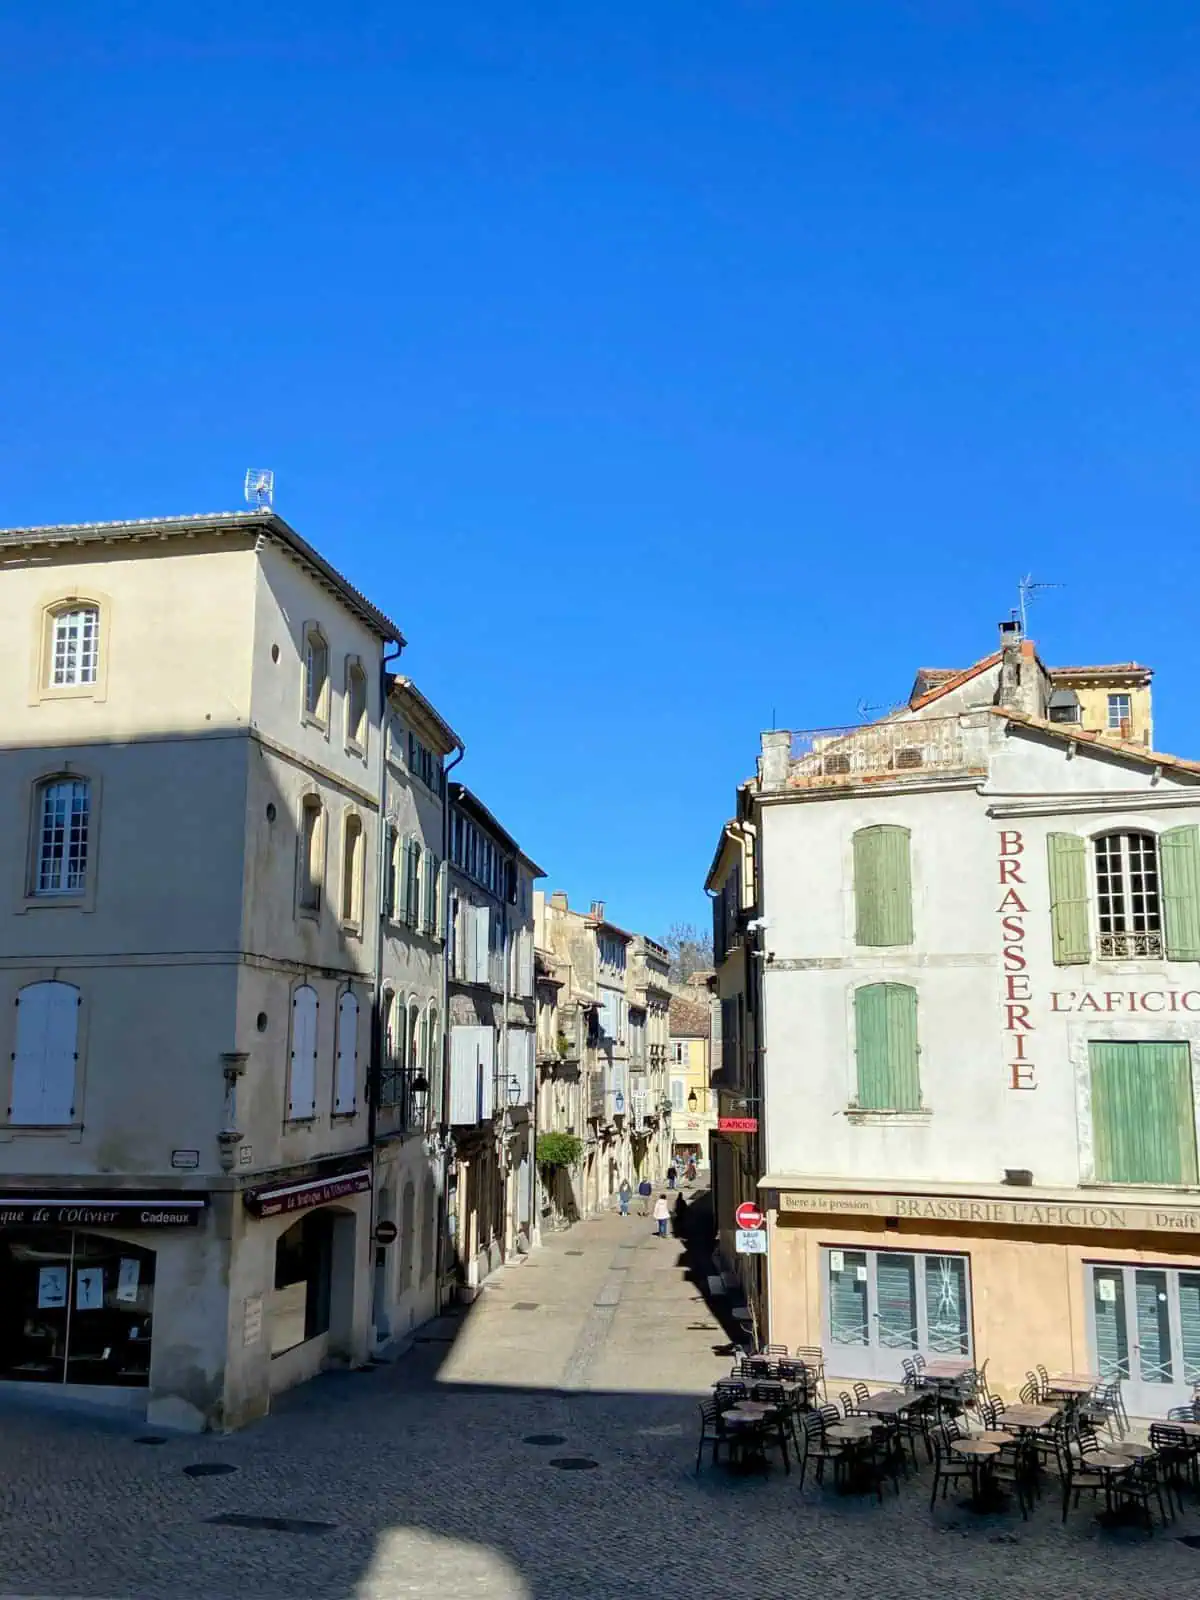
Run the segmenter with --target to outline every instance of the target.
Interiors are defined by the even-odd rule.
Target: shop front
[[[0,1194],[0,1383],[45,1386],[118,1405],[144,1406],[153,1378],[156,1325],[156,1286],[160,1277],[160,1257],[176,1254],[183,1239],[192,1241],[209,1203],[207,1195],[53,1195]]]
[[[829,1377],[887,1382],[902,1381],[905,1360],[953,1357],[987,1365],[992,1389],[1012,1399],[1035,1365],[1119,1380],[1131,1415],[1162,1418],[1172,1406],[1189,1401],[1200,1378],[1200,1208],[1172,1195],[1155,1205],[1143,1191],[1067,1192],[1024,1189],[1019,1200],[1001,1186],[980,1193],[767,1190],[769,1237],[769,1338],[790,1345],[821,1345]]]

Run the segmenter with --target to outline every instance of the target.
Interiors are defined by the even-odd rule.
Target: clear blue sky
[[[905,694],[917,665],[959,665],[988,652],[1024,569],[1068,586],[1039,600],[1034,631],[1048,661],[1139,658],[1155,666],[1159,744],[1197,755],[1195,555],[1200,463],[1200,8],[1187,3],[927,0],[460,0],[454,4],[161,4],[159,0],[42,0],[1,18],[0,525],[232,508],[249,464],[276,469],[279,510],[402,624],[411,642],[404,665],[468,740],[467,780],[575,900],[603,896],[619,921],[652,932],[707,913],[700,885],[737,779],[751,772],[760,727],[834,725]]]

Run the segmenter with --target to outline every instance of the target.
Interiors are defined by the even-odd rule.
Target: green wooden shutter
[[[1168,830],[1159,837],[1159,854],[1167,954],[1170,959],[1200,961],[1200,825],[1185,825]]]
[[[920,1108],[917,1026],[917,994],[909,985],[877,984],[860,987],[855,993],[855,1016],[858,1104],[861,1109],[915,1110]]]
[[[1100,1181],[1194,1186],[1197,1182],[1195,1122],[1189,1045],[1185,1042],[1154,1042],[1100,1041],[1090,1043],[1091,1097],[1095,1175]]]
[[[1087,867],[1087,846],[1085,840],[1075,835],[1052,833],[1047,836],[1051,913],[1053,961],[1059,965],[1083,964],[1090,960]]]
[[[411,902],[411,864],[413,841],[407,837],[403,840],[401,851],[398,919],[406,923],[411,922],[414,912]]]
[[[856,943],[876,947],[906,945],[913,943],[913,928],[909,830],[899,826],[879,825],[859,830],[853,835],[856,918]]]

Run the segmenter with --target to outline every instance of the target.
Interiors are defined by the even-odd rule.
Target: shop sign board
[[[719,1116],[718,1121],[718,1132],[748,1133],[753,1134],[758,1132],[758,1122],[756,1117],[737,1117]]]
[[[254,1216],[264,1218],[309,1209],[344,1197],[371,1190],[371,1173],[368,1167],[358,1169],[321,1178],[244,1190],[243,1197],[245,1207]]]
[[[0,1194],[0,1228],[37,1226],[52,1227],[105,1227],[129,1231],[181,1227],[197,1227],[208,1204],[208,1197],[195,1195],[153,1196],[124,1194],[113,1196],[84,1196],[74,1197]]]

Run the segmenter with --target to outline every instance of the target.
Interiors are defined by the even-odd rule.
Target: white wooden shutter
[[[490,1026],[480,1030],[482,1035],[480,1042],[480,1120],[486,1122],[494,1116],[496,1108],[495,1088],[496,1058],[496,1033]]]
[[[412,841],[406,837],[402,842],[400,851],[397,920],[408,923],[411,919],[411,910],[409,901],[410,891],[410,867],[412,848]]]
[[[338,1006],[333,1109],[335,1115],[350,1115],[356,1111],[359,1014],[359,1003],[352,991],[347,990],[340,998]]]
[[[39,1125],[70,1124],[75,1118],[75,1093],[78,1031],[79,991],[71,985],[50,980],[23,988],[17,998],[16,1046],[13,1058],[10,1122]]]
[[[473,1125],[490,1118],[493,1098],[493,1033],[490,1027],[455,1025],[450,1029],[450,1120],[453,1125]]]
[[[489,980],[490,931],[490,908],[486,906],[474,908],[475,938],[474,982],[485,983]]]
[[[424,902],[423,928],[426,933],[431,935],[435,933],[437,928],[437,916],[439,877],[439,866],[437,856],[427,849],[425,857]]]
[[[435,931],[437,937],[445,939],[446,935],[446,864],[443,860],[439,863],[436,879],[436,890]]]
[[[318,1001],[316,990],[306,984],[296,990],[293,997],[292,1042],[289,1069],[287,1114],[290,1121],[312,1118],[316,1111],[316,1064]]]
[[[527,998],[534,994],[533,957],[533,938],[529,928],[522,928],[520,936],[521,969],[520,976],[520,994]]]

